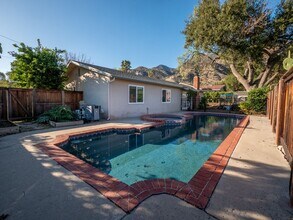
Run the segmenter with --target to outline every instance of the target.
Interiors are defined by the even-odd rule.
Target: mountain
[[[182,79],[185,83],[192,82],[192,80],[195,74],[198,74],[200,77],[200,84],[203,85],[213,85],[220,82],[221,81],[229,74],[229,67],[224,61],[205,54],[200,54],[198,57],[189,59],[185,62],[178,68],[180,73],[183,77],[183,79]]]
[[[157,67],[149,68],[141,66],[140,66],[136,68],[131,70],[131,72],[137,75],[148,76],[154,78],[160,79],[164,79],[170,76],[178,74],[178,73],[177,69],[168,67],[169,66],[163,65],[158,65]]]
[[[151,68],[143,67],[145,66],[140,66],[136,68],[131,70],[132,73],[137,75],[148,76],[153,78],[176,82],[182,82],[192,84],[193,77],[197,74],[200,74],[201,85],[213,85],[217,83],[225,78],[229,72],[229,68],[223,61],[219,60],[216,61],[211,57],[202,53],[199,58],[195,59],[191,59],[187,61],[183,64],[177,69],[175,68],[171,68],[165,65],[159,65],[155,67]]]
[[[177,69],[168,67],[168,66],[163,65],[159,65],[159,66],[153,68],[154,70],[159,71],[166,75],[167,76],[173,75],[177,73]]]

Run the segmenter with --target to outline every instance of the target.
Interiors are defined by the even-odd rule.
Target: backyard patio
[[[132,212],[126,213],[121,209],[89,185],[58,164],[34,145],[46,141],[51,141],[58,135],[97,128],[105,125],[110,126],[142,126],[151,124],[137,119],[120,120],[95,124],[81,127],[43,130],[16,134],[0,138],[0,163],[1,169],[0,174],[1,178],[0,193],[1,200],[0,207],[0,214],[9,214],[8,219],[120,219],[179,219],[265,219],[289,219],[293,216],[293,212],[289,204],[288,186],[289,184],[290,168],[282,153],[277,149],[268,119],[264,117],[250,116],[250,123],[243,133],[214,192],[213,193],[207,206],[203,211],[175,197],[163,194],[151,196],[138,205]]]

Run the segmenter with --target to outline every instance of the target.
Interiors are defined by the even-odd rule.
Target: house
[[[193,79],[193,88],[197,90],[198,91],[224,91],[226,90],[226,86],[224,84],[216,85],[201,85],[200,78],[200,76],[196,74]]]
[[[219,91],[225,91],[226,90],[226,86],[224,85],[206,85],[208,86],[204,86],[200,89],[202,90],[206,90]]]
[[[234,93],[237,98],[237,101],[238,103],[246,101],[248,97],[248,92],[246,91],[238,91],[234,92]]]
[[[72,60],[68,63],[67,68],[68,80],[66,86],[67,90],[84,91],[84,103],[91,105],[97,105],[101,106],[104,117],[108,119],[132,117],[136,117],[145,114],[176,112],[181,111],[181,98],[184,91],[192,89],[174,82],[170,82],[124,72],[117,70],[94,65]]]

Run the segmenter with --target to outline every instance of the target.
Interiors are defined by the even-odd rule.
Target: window
[[[165,103],[170,103],[171,101],[171,90],[169,89],[162,89],[162,102]]]
[[[144,143],[144,138],[143,134],[131,134],[130,136],[129,134],[128,141],[128,147],[129,151],[134,149],[138,147],[141,147]]]
[[[129,103],[143,103],[144,101],[144,87],[142,86],[129,85]]]

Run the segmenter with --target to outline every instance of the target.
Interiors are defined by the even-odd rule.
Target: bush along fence
[[[290,197],[292,207],[293,205],[293,160],[292,162],[293,154],[293,68],[286,72],[284,76],[280,79],[279,83],[270,91],[268,95],[267,110],[267,115],[271,122],[272,128],[276,135],[276,144],[283,146],[285,152],[286,158],[289,162],[291,167],[290,188]]]
[[[0,120],[9,120],[28,119],[36,117],[55,106],[62,105],[67,105],[73,110],[79,108],[79,103],[83,98],[83,92],[74,91],[54,90],[31,89],[13,88],[0,88]]]

